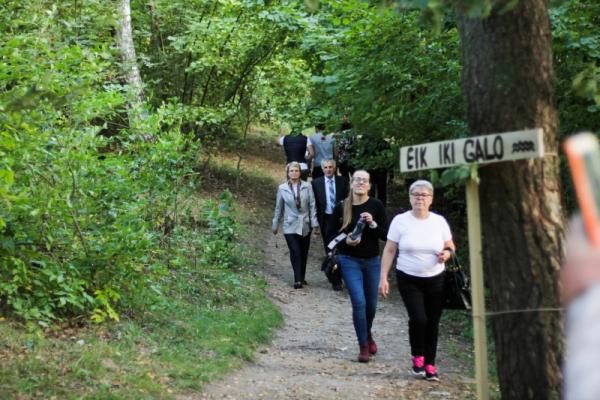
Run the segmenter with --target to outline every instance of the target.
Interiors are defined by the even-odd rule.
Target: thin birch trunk
[[[137,64],[136,53],[133,38],[131,18],[131,9],[129,0],[120,0],[119,5],[119,17],[117,35],[117,40],[122,61],[122,66],[129,89],[128,107],[129,109],[129,122],[131,127],[137,127],[141,121],[145,120],[143,109],[144,97],[143,85],[139,69]]]

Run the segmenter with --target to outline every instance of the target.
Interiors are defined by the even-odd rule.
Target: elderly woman
[[[387,221],[384,205],[377,199],[369,197],[369,191],[371,187],[369,173],[363,170],[358,170],[353,173],[350,187],[349,196],[335,207],[333,220],[336,225],[335,230],[349,234],[345,240],[338,245],[339,254],[338,259],[343,279],[349,294],[352,306],[352,318],[359,346],[358,362],[368,362],[371,355],[377,353],[377,346],[373,338],[371,330],[377,307],[379,278],[380,273],[379,240],[385,240],[387,229]],[[360,222],[364,227],[362,233],[353,237],[352,233]]]
[[[301,180],[301,168],[299,162],[291,162],[286,166],[287,181],[278,187],[275,210],[272,222],[272,233],[277,234],[280,220],[283,214],[283,231],[289,250],[290,259],[294,273],[294,289],[299,289],[306,285],[305,279],[307,259],[310,243],[311,228],[316,234],[320,233],[316,213],[315,199],[311,184]]]
[[[417,180],[410,187],[409,192],[412,209],[395,217],[391,223],[382,257],[380,285],[380,293],[386,298],[389,292],[388,274],[397,253],[396,268],[397,284],[409,316],[409,335],[412,358],[412,374],[434,382],[439,380],[435,364],[438,335],[438,327],[444,301],[444,287],[445,263],[450,257],[455,248],[449,226],[444,217],[429,211],[433,198],[433,187],[429,181]]]

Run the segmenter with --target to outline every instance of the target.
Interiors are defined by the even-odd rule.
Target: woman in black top
[[[365,170],[358,170],[353,174],[349,196],[344,202],[337,205],[334,211],[334,220],[338,224],[337,229],[350,235],[338,247],[340,253],[338,257],[342,275],[350,296],[353,310],[353,321],[360,349],[358,357],[358,362],[368,362],[370,355],[377,353],[377,346],[371,334],[371,328],[375,316],[378,297],[379,276],[380,272],[379,240],[385,240],[387,231],[385,210],[383,205],[379,200],[369,197],[370,183],[370,176]],[[352,233],[359,222],[365,226],[360,236],[353,237]]]

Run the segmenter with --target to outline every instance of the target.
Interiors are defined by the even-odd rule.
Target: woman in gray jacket
[[[288,180],[278,187],[276,205],[272,225],[272,230],[275,235],[278,231],[279,221],[283,215],[283,232],[289,249],[290,259],[294,273],[294,289],[301,289],[306,283],[305,279],[307,259],[310,243],[311,228],[316,234],[320,234],[316,214],[315,198],[311,185],[300,179],[301,171],[299,163],[291,161],[286,168]]]

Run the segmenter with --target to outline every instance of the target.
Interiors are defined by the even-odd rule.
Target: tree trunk
[[[129,86],[129,97],[128,101],[129,111],[130,126],[138,126],[137,123],[144,119],[143,106],[144,96],[142,80],[137,63],[135,47],[133,40],[131,17],[130,0],[119,0],[119,15],[117,35],[117,40],[122,61],[122,66],[126,80]]]
[[[560,195],[557,129],[558,119],[555,105],[551,45],[551,29],[545,0],[520,0],[512,11],[501,13],[497,9],[487,19],[474,19],[461,16],[459,27],[461,35],[463,72],[462,86],[467,105],[467,118],[472,135],[498,133],[539,127],[543,128],[546,156],[542,159],[500,163],[480,168],[481,183],[480,188],[485,275],[487,284],[491,290],[491,311],[526,310],[530,311],[491,316],[496,346],[498,375],[503,399],[560,399],[562,344],[562,313],[555,311],[535,311],[541,308],[560,308],[558,274],[563,256],[564,218]]]

